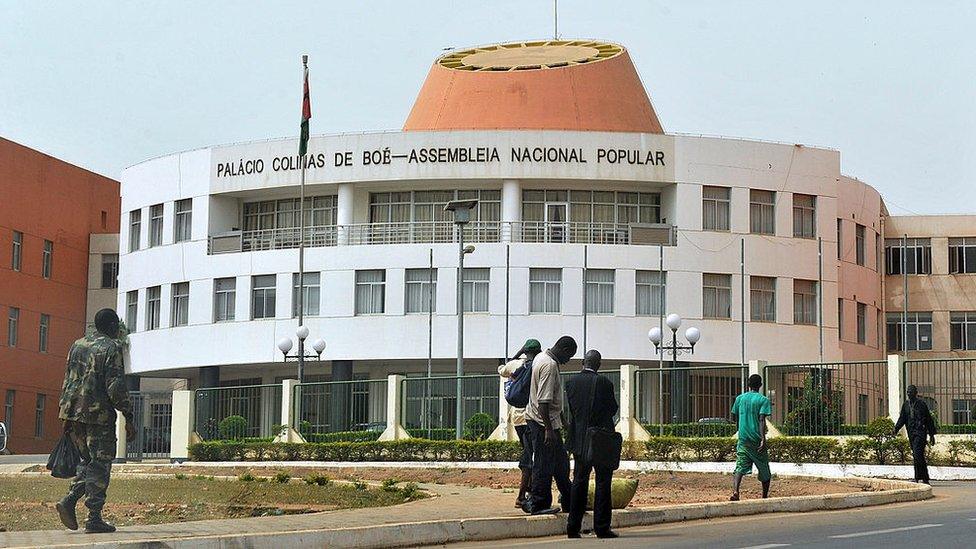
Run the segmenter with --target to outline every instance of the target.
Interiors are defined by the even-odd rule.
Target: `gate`
[[[136,430],[136,438],[126,444],[126,459],[138,461],[144,459],[168,459],[170,455],[170,439],[172,419],[172,392],[130,392],[130,398],[133,408],[134,426]]]

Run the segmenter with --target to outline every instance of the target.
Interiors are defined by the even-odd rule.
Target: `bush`
[[[889,418],[880,416],[867,425],[867,435],[872,444],[873,457],[876,462],[883,465],[890,461],[893,456],[889,456],[888,451],[889,445],[887,443],[895,438],[894,432],[894,422]]]
[[[397,486],[398,481],[393,478],[388,478],[382,482],[381,489],[386,492],[397,492],[398,490]]]
[[[487,440],[497,426],[497,420],[491,416],[485,413],[476,413],[469,418],[465,423],[464,435],[464,439],[474,441]]]
[[[663,427],[664,436],[683,437],[730,437],[734,436],[737,430],[737,426],[732,423],[680,423],[676,424],[665,424]],[[652,436],[659,436],[658,434],[661,430],[661,424],[641,424],[648,432]]]
[[[233,415],[225,418],[218,423],[218,431],[222,439],[227,440],[243,440],[247,431],[247,421],[243,416],[237,415]]]
[[[419,487],[416,483],[411,482],[406,484],[400,491],[405,500],[410,500],[418,498],[421,494]]]
[[[256,478],[253,474],[249,472],[245,472],[238,476],[238,480],[242,482],[252,482],[256,480]]]
[[[304,436],[306,442],[317,442],[321,443],[330,442],[370,442],[378,440],[382,433],[375,431],[343,431],[345,432],[323,433],[310,433]]]
[[[195,461],[326,461],[360,462],[381,461],[454,461],[461,462],[484,461],[517,461],[521,453],[518,441],[437,441],[418,439],[407,439],[398,441],[307,443],[234,443],[211,441],[192,444],[189,449],[190,458]]]
[[[676,461],[680,456],[680,451],[682,447],[683,441],[676,437],[669,437],[653,437],[645,443],[647,456],[650,460],[657,461]]]
[[[770,461],[800,463],[808,462],[821,463],[830,463],[838,452],[840,445],[837,439],[821,437],[780,437],[767,440]]]
[[[407,428],[406,430],[411,437],[422,439],[435,440],[455,440],[456,434],[456,430],[452,428],[437,428],[433,429],[413,428]]]
[[[356,480],[358,481],[353,481],[353,485],[356,490],[361,491],[365,491],[368,489],[368,485],[365,482]]]
[[[683,446],[690,451],[697,461],[703,461],[718,462],[727,461],[735,455],[736,444],[737,440],[733,438],[708,437],[706,438],[690,438],[682,440]]]
[[[273,478],[272,477],[273,482],[281,484],[286,484],[290,481],[291,477],[289,473],[285,471],[280,471],[275,474]]]
[[[319,474],[315,475],[310,474],[303,478],[303,481],[308,485],[326,486],[330,484],[331,480],[328,476]]]
[[[841,416],[840,407],[843,400],[843,392],[830,390],[817,376],[810,375],[805,380],[801,394],[792,411],[786,416],[783,426],[784,433],[795,436],[828,435],[836,435],[841,431]]]
[[[174,475],[174,479],[179,480],[185,480],[189,477],[185,474],[181,473],[177,473]]]

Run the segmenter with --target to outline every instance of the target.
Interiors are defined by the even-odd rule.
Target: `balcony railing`
[[[676,241],[676,227],[663,224],[634,224],[563,222],[472,222],[464,227],[464,241],[473,243],[505,242],[546,243],[663,245],[674,246]],[[456,226],[450,221],[424,222],[373,223],[330,226],[306,227],[305,247],[319,247],[346,245],[407,244],[451,243],[457,241]],[[212,254],[297,248],[299,244],[299,228],[283,228],[247,231],[236,231],[214,235],[209,238],[208,252]]]

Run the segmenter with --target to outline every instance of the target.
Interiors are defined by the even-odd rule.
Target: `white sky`
[[[0,2],[0,135],[117,179],[124,167],[151,157],[214,144],[297,135],[300,110],[300,53],[310,54],[314,134],[400,128],[433,59],[445,48],[552,36],[551,0],[492,1],[230,2],[60,2],[4,0]],[[607,38],[628,47],[666,131],[745,137],[827,146],[841,150],[843,172],[869,182],[882,192],[891,213],[976,213],[976,2],[726,2],[638,2],[563,0],[559,4],[561,38]]]

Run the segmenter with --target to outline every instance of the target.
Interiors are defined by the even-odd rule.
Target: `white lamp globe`
[[[320,354],[324,351],[326,347],[326,343],[323,339],[319,338],[313,343],[312,347],[316,353]]]
[[[701,339],[701,334],[700,330],[696,327],[690,327],[685,331],[685,336],[689,343],[693,345],[697,343]]]
[[[661,329],[658,327],[654,327],[649,330],[648,335],[648,339],[655,345],[660,344],[663,338]]]
[[[307,326],[302,325],[297,328],[296,332],[296,336],[301,340],[303,340],[307,338],[309,334],[309,330]]]
[[[292,349],[293,343],[290,338],[283,338],[278,341],[277,346],[282,353],[286,354]]]
[[[668,327],[673,330],[676,330],[681,326],[682,320],[680,316],[674,313],[670,313],[667,317],[665,322]]]

